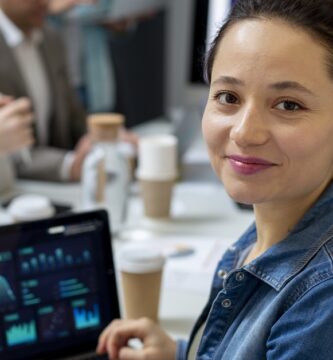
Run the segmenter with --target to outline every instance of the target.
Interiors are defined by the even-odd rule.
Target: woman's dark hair
[[[226,21],[220,29],[211,45],[206,57],[204,74],[207,82],[211,83],[211,77],[212,69],[219,44],[230,27],[236,23],[243,20],[260,19],[280,19],[285,21],[306,31],[322,43],[328,51],[328,71],[333,80],[333,0],[238,0],[232,9]]]

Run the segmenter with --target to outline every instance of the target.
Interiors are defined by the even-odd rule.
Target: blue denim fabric
[[[197,360],[262,360],[322,360],[333,359],[333,193],[333,185],[330,185],[321,197],[283,241],[273,246],[262,255],[243,267],[236,268],[239,257],[246,248],[256,241],[256,228],[253,224],[233,247],[227,251],[218,265],[214,278],[208,303],[194,328],[189,343],[202,324],[207,321],[197,356]],[[186,359],[188,349],[187,342],[178,342],[177,360]],[[222,278],[217,274],[223,269],[228,274]]]

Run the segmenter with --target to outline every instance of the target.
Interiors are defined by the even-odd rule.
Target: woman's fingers
[[[119,352],[122,348],[126,347],[129,340],[133,338],[139,338],[144,342],[146,338],[149,334],[154,323],[140,319],[138,320],[118,320],[114,321],[104,330],[99,339],[97,350],[98,353],[108,352],[111,356],[113,358],[117,359],[119,356]]]

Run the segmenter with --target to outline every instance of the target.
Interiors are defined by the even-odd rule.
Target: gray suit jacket
[[[60,39],[54,31],[46,27],[43,31],[44,37],[40,49],[45,62],[49,80],[53,105],[52,115],[50,120],[49,139],[49,143],[47,147],[41,146],[37,143],[32,150],[32,163],[28,166],[23,163],[17,156],[14,160],[15,166],[18,177],[41,180],[60,181],[60,170],[66,151],[73,149],[77,141],[85,133],[85,113],[76,98],[74,91],[70,86],[66,66],[64,50]],[[0,30],[0,92],[16,97],[28,96],[25,84],[19,68],[12,51],[8,46]]]

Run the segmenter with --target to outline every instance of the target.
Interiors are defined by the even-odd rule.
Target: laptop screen
[[[113,319],[119,316],[119,311],[107,213],[103,211],[95,211],[17,225],[13,225],[0,228],[0,359],[49,359],[81,353],[95,348],[97,339],[102,329]]]

